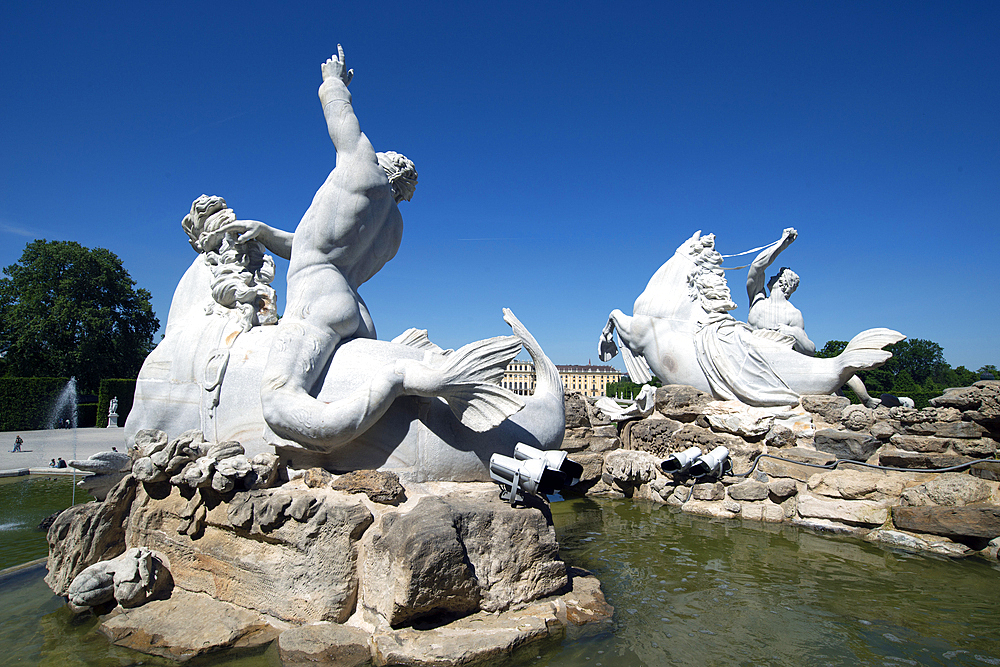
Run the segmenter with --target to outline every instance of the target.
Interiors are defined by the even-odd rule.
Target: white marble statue
[[[797,231],[792,228],[786,228],[780,239],[760,252],[748,268],[747,289],[750,305],[747,323],[754,329],[777,331],[791,339],[793,349],[808,356],[815,356],[816,346],[806,335],[802,313],[788,301],[800,283],[799,276],[788,267],[783,267],[768,281],[765,289],[765,273],[780,253],[797,238]],[[879,400],[870,396],[862,380],[856,375],[852,375],[846,383],[868,408],[874,408],[881,404]]]
[[[182,279],[174,295],[163,341],[146,360],[137,382],[136,399],[126,425],[126,437],[133,438],[138,429],[201,430],[211,441],[239,440],[251,455],[277,446],[282,460],[292,459],[294,465],[323,465],[332,469],[384,468],[417,479],[489,479],[485,463],[492,452],[510,450],[519,441],[542,449],[558,446],[562,438],[562,388],[558,373],[529,333],[508,310],[504,317],[515,334],[472,343],[454,351],[441,349],[415,328],[391,342],[376,340],[375,325],[358,289],[397,253],[403,231],[398,203],[412,197],[418,176],[411,161],[395,153],[376,153],[355,116],[347,86],[353,76],[338,45],[338,54],[323,63],[319,95],[337,155],[335,165],[293,234],[254,220],[239,220],[220,197],[199,197],[182,224],[199,256]],[[534,397],[519,397],[499,385],[505,366],[524,345],[542,371]],[[276,299],[268,285],[274,268],[263,248],[289,260],[287,307],[277,326],[272,326]]]
[[[778,311],[783,311],[782,324],[755,329],[728,314],[735,308],[721,264],[722,256],[714,249],[715,235],[701,235],[700,230],[681,246],[667,262],[657,270],[634,305],[631,318],[618,309],[612,311],[598,343],[601,360],[608,361],[620,350],[612,338],[616,330],[629,376],[635,382],[647,382],[653,373],[666,384],[687,384],[707,392],[722,400],[738,400],[753,406],[795,405],[801,395],[834,393],[858,370],[879,366],[892,355],[881,348],[905,337],[889,329],[870,329],[853,337],[842,354],[830,359],[815,358],[793,349],[812,346],[803,329],[801,315],[787,300],[785,291],[770,304],[755,303],[754,318],[761,322]],[[781,289],[795,289],[790,274]]]
[[[109,404],[109,416],[113,415],[117,416],[118,401],[117,397],[113,397]]]

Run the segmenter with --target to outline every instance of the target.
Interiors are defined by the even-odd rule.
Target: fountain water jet
[[[45,425],[45,429],[54,429],[67,422],[73,433],[73,459],[77,459],[77,441],[78,409],[77,386],[75,376],[72,376],[56,398],[50,410]],[[75,505],[76,469],[73,470],[73,489],[72,504]]]

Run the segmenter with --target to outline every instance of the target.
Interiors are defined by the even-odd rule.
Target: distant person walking
[[[12,453],[23,451],[21,448],[23,444],[22,438],[18,435],[16,437],[14,446],[12,450],[11,449]]]

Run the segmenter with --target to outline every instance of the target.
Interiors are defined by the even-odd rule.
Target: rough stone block
[[[604,461],[604,474],[606,482],[620,485],[638,485],[648,483],[656,477],[656,473],[660,460],[648,452],[631,450],[617,450],[606,454]]]
[[[817,431],[814,437],[814,444],[817,450],[829,453],[840,459],[849,459],[861,461],[865,461],[873,455],[882,444],[869,434],[831,429],[822,429]]]
[[[942,454],[911,452],[891,449],[884,449],[879,454],[879,464],[885,466],[903,468],[921,468],[936,469],[953,467],[976,460],[970,457],[952,454]]]
[[[807,395],[801,397],[800,403],[803,408],[809,412],[817,415],[825,422],[832,425],[840,422],[842,412],[846,407],[850,405],[850,400],[845,397],[828,395]]]
[[[981,503],[989,500],[992,493],[992,486],[987,482],[974,476],[963,473],[943,473],[926,482],[909,488],[902,495],[903,504],[913,506],[935,505],[948,506],[961,506]]]
[[[991,437],[984,437],[977,439],[957,439],[952,441],[954,451],[959,454],[976,458],[984,457],[992,457],[997,451],[999,443]]]
[[[360,600],[364,606],[382,617],[389,625],[396,627],[408,621],[433,614],[468,614],[479,610],[480,592],[478,583],[466,561],[466,554],[455,527],[451,508],[439,498],[424,497],[406,514],[392,512],[383,515],[365,543]]]
[[[797,497],[797,511],[799,516],[808,519],[822,519],[857,525],[882,525],[888,517],[888,506],[881,502],[862,500],[850,500],[821,498],[808,493],[800,493]]]
[[[936,407],[951,407],[962,411],[979,409],[981,402],[981,393],[974,387],[965,387],[961,388],[955,388],[947,390],[944,394],[938,397],[930,399],[929,404]]]
[[[792,429],[780,424],[774,424],[765,436],[765,442],[769,448],[790,448],[796,446],[797,438],[795,433]]]
[[[278,637],[278,630],[270,625],[258,614],[204,595],[191,593],[175,589],[168,600],[156,600],[124,613],[118,613],[104,619],[99,628],[114,644],[145,653],[157,655],[181,661],[203,654],[229,648],[240,648],[264,645]]]
[[[797,493],[798,489],[794,479],[782,478],[770,481],[767,485],[769,494],[772,498],[782,500],[793,496]]]
[[[722,500],[725,496],[725,486],[720,482],[704,483],[695,484],[693,488],[693,497],[695,500],[708,501],[715,501]]]
[[[773,455],[796,462],[779,461],[769,457],[761,459],[757,469],[772,477],[781,478],[789,478],[804,482],[808,481],[810,477],[823,470],[812,465],[821,466],[831,463],[836,459],[827,453],[799,448],[788,448],[776,453]],[[813,464],[809,466],[801,465],[794,462]]]
[[[656,389],[655,410],[665,417],[682,422],[692,422],[702,414],[704,406],[715,399],[711,396],[691,386],[683,385],[667,385]]]
[[[590,421],[588,415],[586,398],[581,394],[577,392],[567,392],[564,397],[565,413],[565,422],[567,430],[584,427],[590,427]]]
[[[769,493],[767,485],[758,481],[752,480],[747,480],[743,482],[729,487],[728,492],[729,497],[738,501],[758,501],[767,498]]]
[[[47,531],[49,550],[45,583],[58,595],[65,595],[74,578],[89,566],[104,560],[110,560],[126,551],[126,537],[125,524],[137,491],[138,483],[134,477],[126,476],[121,482],[111,489],[104,501],[77,505],[65,510],[58,515]]]
[[[869,431],[872,436],[882,441],[889,440],[897,431],[890,421],[878,421],[872,425]]]
[[[765,522],[774,523],[779,523],[783,522],[785,518],[785,514],[782,507],[780,505],[769,503],[764,503],[761,505],[762,509],[762,513],[761,520]]]
[[[759,408],[752,407],[737,401],[715,401],[705,406],[703,413],[713,430],[725,432],[745,438],[758,438],[765,435],[773,426],[775,419],[772,412]]]
[[[632,449],[646,451],[665,457],[671,450],[670,436],[683,427],[682,423],[672,419],[643,419],[626,424],[628,448]]]
[[[916,435],[903,435],[897,434],[890,437],[889,442],[897,449],[914,452],[933,453],[941,453],[947,451],[952,441],[936,437]]]
[[[864,471],[846,468],[819,473],[808,480],[808,490],[817,495],[854,500],[880,500],[888,498],[897,498],[903,490],[905,482],[899,476],[873,471]]]
[[[293,485],[238,494],[231,503],[220,503],[207,511],[203,532],[196,540],[178,530],[188,522],[181,516],[190,505],[175,487],[167,497],[153,498],[140,488],[128,520],[126,539],[131,546],[144,546],[166,555],[176,587],[200,593],[290,622],[345,621],[353,610],[358,584],[356,566],[357,542],[374,519],[359,497],[324,489]],[[245,527],[233,526],[229,514],[238,498],[251,508]],[[288,515],[300,497],[308,499],[312,508],[300,515],[305,522]]]
[[[963,507],[942,507],[938,506],[916,507],[894,507],[892,513],[894,525],[901,530],[938,535],[992,539],[1000,536],[1000,507],[993,505],[971,505]]]
[[[360,667],[371,663],[371,652],[368,646],[368,633],[356,628],[333,623],[322,623],[295,627],[284,631],[278,639],[279,654],[284,667],[295,667],[320,664],[341,667]]]
[[[926,422],[904,427],[907,432],[920,435],[931,435],[943,438],[981,438],[989,432],[981,425],[971,421],[955,421],[946,423],[932,422]]]
[[[986,461],[980,461],[972,465],[969,471],[970,474],[985,480],[996,481],[1000,481],[1000,461],[996,460],[990,460]]]
[[[404,490],[396,473],[372,470],[359,470],[346,473],[340,476],[329,485],[333,489],[351,494],[358,493],[363,493],[376,503],[396,505],[405,499]]]

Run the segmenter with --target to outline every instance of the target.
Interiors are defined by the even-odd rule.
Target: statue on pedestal
[[[396,152],[377,153],[360,128],[348,89],[354,70],[347,70],[342,48],[323,64],[319,93],[330,136],[337,151],[336,164],[292,234],[256,220],[240,220],[221,197],[199,197],[182,224],[199,256],[182,279],[174,295],[163,341],[145,362],[137,383],[136,401],[126,426],[128,438],[141,429],[201,429],[209,440],[239,440],[251,455],[277,446],[283,460],[292,459],[295,465],[322,465],[334,469],[387,468],[407,478],[489,480],[485,463],[492,452],[511,449],[519,442],[543,449],[559,446],[563,432],[562,385],[556,369],[521,323],[506,309],[503,317],[515,333],[472,343],[454,351],[436,347],[422,330],[411,329],[392,341],[378,341],[370,311],[358,291],[399,249],[403,226],[398,203],[411,200],[418,178],[412,162]],[[533,358],[540,377],[534,397],[520,397],[500,386],[505,367],[524,346]],[[264,251],[289,259],[288,304],[279,322],[276,316],[276,296],[268,284],[274,276],[274,263]]]

